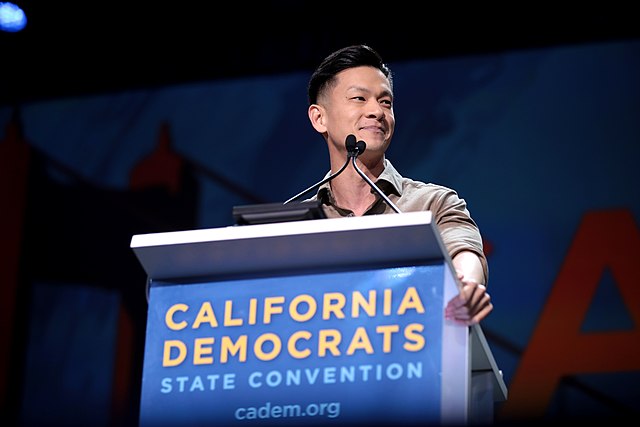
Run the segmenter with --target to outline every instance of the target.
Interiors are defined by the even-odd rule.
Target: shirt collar
[[[394,193],[399,196],[402,196],[402,177],[399,173],[393,166],[389,160],[385,158],[384,161],[384,169],[376,181],[375,184],[387,195]],[[327,182],[320,187],[318,191],[318,198],[325,204],[334,204],[331,192],[330,182]],[[325,175],[325,179],[331,175],[331,170]]]

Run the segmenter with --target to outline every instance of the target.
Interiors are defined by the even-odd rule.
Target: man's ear
[[[323,107],[317,104],[311,104],[308,109],[308,116],[311,123],[315,130],[323,135],[326,131],[325,120],[325,111]]]

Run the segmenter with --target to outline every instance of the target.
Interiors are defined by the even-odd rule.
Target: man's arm
[[[481,284],[486,285],[484,272],[482,262],[481,264],[480,258],[477,254],[471,251],[466,250],[458,253],[452,260],[453,266],[459,278],[463,278],[467,281],[472,281]]]

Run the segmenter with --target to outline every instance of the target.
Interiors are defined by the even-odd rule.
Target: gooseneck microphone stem
[[[294,196],[287,200],[282,204],[286,204],[299,198],[303,195],[321,186],[327,182],[333,179],[345,170],[349,163],[349,158],[356,156],[360,153],[360,148],[364,151],[363,145],[365,145],[363,141],[359,147],[355,135],[351,134],[346,137],[345,143],[345,147],[347,151],[347,158],[345,162],[341,168],[336,172],[327,177],[321,181],[315,184]]]
[[[357,141],[355,135],[351,134],[346,137],[345,146],[347,153],[347,157],[346,161],[340,169],[336,172],[287,200],[282,204],[286,204],[299,198],[303,195],[321,186],[334,178],[344,171],[351,160],[353,166],[356,171],[379,196],[397,213],[402,213],[389,198],[376,186],[374,182],[369,179],[359,168],[356,163],[356,158],[366,150],[366,144],[363,140]]]
[[[402,213],[395,205],[373,181],[362,172],[356,164],[356,156],[351,157],[353,167],[354,167],[357,172],[369,185],[396,213]]]
[[[331,180],[342,172],[347,166],[349,162],[349,157],[347,157],[347,160],[339,170],[333,174],[332,174],[321,181],[304,190],[286,201],[282,204],[286,204],[297,199],[303,195],[321,186],[325,183]]]

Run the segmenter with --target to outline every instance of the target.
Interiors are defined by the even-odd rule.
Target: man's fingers
[[[473,282],[467,282],[463,287],[458,295],[451,300],[446,307],[445,312],[445,317],[460,324],[470,325],[477,324],[493,310],[493,306],[491,302],[490,296],[486,291],[486,286]]]
[[[476,324],[477,324],[490,313],[493,309],[493,305],[490,303],[486,305],[467,322],[467,325],[470,326]]]

